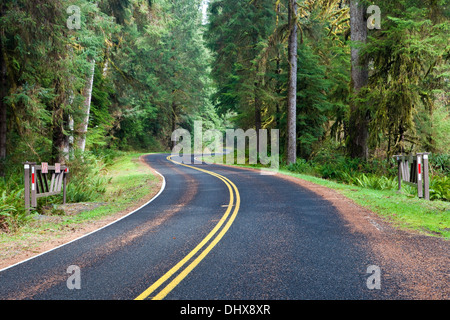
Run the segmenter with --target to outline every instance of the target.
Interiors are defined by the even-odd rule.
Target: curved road
[[[332,204],[295,183],[273,176],[262,175],[256,171],[216,165],[181,165],[176,158],[168,159],[166,154],[146,155],[146,161],[165,178],[165,189],[150,203],[136,212],[109,226],[78,240],[0,272],[0,299],[96,299],[105,299],[230,300],[353,299],[395,299],[397,290],[395,275],[383,282],[383,290],[368,289],[367,280],[371,274],[367,273],[368,266],[375,264],[372,255],[366,248],[366,240],[363,235],[350,232],[349,227]],[[68,272],[70,265],[76,267]],[[80,289],[76,288],[78,278]]]

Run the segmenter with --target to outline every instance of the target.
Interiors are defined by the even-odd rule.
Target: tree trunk
[[[255,85],[255,91],[254,89],[255,94],[254,98],[255,110],[255,121],[256,139],[257,143],[256,148],[256,152],[259,152],[259,131],[262,127],[261,110],[261,103],[259,95],[259,82],[256,82]]]
[[[3,49],[0,40],[0,78],[1,76],[0,83],[0,159],[6,159],[6,145],[7,123],[7,106],[4,100],[7,90],[7,79],[6,66],[5,61],[3,57]]]
[[[276,87],[275,91],[277,95],[276,109],[276,113],[275,118],[276,124],[275,128],[280,130],[281,126],[281,113],[279,99],[278,99],[280,96],[282,91],[281,86],[279,83],[279,78],[281,73],[280,64],[281,60],[279,52],[277,55],[276,64],[276,69],[275,74],[277,74],[276,81]]]
[[[288,136],[287,159],[287,163],[296,163],[296,109],[297,79],[297,49],[298,45],[297,40],[297,21],[296,17],[297,11],[297,5],[295,0],[289,0],[289,25],[290,31],[288,47],[289,71],[288,108],[288,120],[287,127]]]
[[[351,101],[350,106],[349,133],[348,142],[349,155],[353,158],[368,159],[368,120],[365,108],[355,101]],[[367,39],[367,23],[365,17],[365,12],[366,8],[356,0],[350,0],[350,16],[351,38],[352,42],[365,43]],[[362,87],[366,86],[368,82],[368,67],[366,62],[360,61],[360,49],[351,47],[351,82],[354,96],[356,95]]]
[[[176,128],[177,120],[177,105],[174,100],[172,103],[172,120],[171,118],[172,133],[175,132]],[[170,146],[172,150],[176,145],[176,141],[171,141],[171,145]]]
[[[84,91],[85,102],[84,103],[84,114],[82,122],[80,123],[78,133],[79,135],[77,144],[79,149],[83,152],[85,151],[86,139],[88,127],[90,111],[90,107],[92,94],[94,76],[95,66],[95,60],[92,60],[92,64],[90,72],[88,81]]]
[[[65,158],[64,157],[63,152],[66,138],[64,134],[64,109],[57,109],[53,111],[52,128],[52,159],[53,163],[64,163]]]
[[[6,140],[7,130],[7,107],[4,99],[7,93],[8,88],[7,75],[7,68],[5,58],[6,53],[0,40],[0,161],[5,159],[7,154],[6,151],[6,146],[7,138]],[[2,17],[4,13],[6,5],[4,3],[0,5],[0,17]],[[3,165],[0,165],[0,176],[4,176],[5,172],[4,171]],[[0,37],[2,36],[0,33]]]

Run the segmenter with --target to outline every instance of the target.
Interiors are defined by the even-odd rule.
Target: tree
[[[78,126],[78,139],[77,144],[80,151],[83,152],[85,151],[86,141],[86,137],[88,129],[89,120],[91,104],[92,95],[94,78],[95,66],[95,60],[89,61],[91,66],[86,83],[83,94],[84,99],[82,120],[80,122]]]
[[[350,104],[349,131],[347,141],[350,156],[354,158],[368,159],[368,111],[366,106],[357,97],[361,89],[367,85],[368,81],[368,61],[361,58],[360,49],[361,44],[367,43],[367,23],[365,17],[365,13],[366,9],[362,2],[358,0],[350,0],[350,23],[352,47],[351,48],[351,86],[353,97]]]
[[[296,142],[297,138],[296,127],[297,115],[296,111],[297,105],[297,52],[298,48],[297,23],[297,7],[296,0],[289,0],[289,40],[288,45],[289,59],[289,85],[287,102],[288,101],[287,111],[288,115],[287,126],[288,145],[287,150],[287,163],[296,163],[296,158],[297,146]]]
[[[209,47],[215,54],[215,58],[212,68],[212,75],[215,81],[217,89],[214,99],[221,114],[236,113],[236,125],[246,128],[254,127],[257,131],[265,125],[263,115],[268,108],[269,102],[272,98],[265,91],[268,77],[266,73],[268,57],[262,53],[268,46],[269,38],[275,27],[275,18],[276,14],[273,9],[274,1],[267,0],[245,1],[229,1],[221,0],[213,2],[210,6],[210,22],[206,33]]]
[[[2,161],[6,158],[7,126],[7,106],[4,100],[7,93],[8,88],[7,83],[7,68],[5,58],[6,53],[4,50],[4,46],[3,42],[5,37],[3,27],[0,30],[0,161]],[[6,11],[6,2],[2,2],[0,6],[0,19],[2,19]],[[0,175],[4,174],[3,166],[0,164]]]
[[[396,153],[415,151],[445,152],[446,130],[449,121],[448,114],[448,76],[450,68],[448,62],[448,32],[450,28],[448,11],[442,10],[444,7],[434,0],[419,2],[403,0],[396,2],[387,1],[381,4],[388,14],[383,19],[382,29],[371,32],[371,36],[361,52],[367,61],[369,57],[373,60],[368,84],[364,93],[366,101],[371,101],[370,142],[375,147],[384,146],[387,158]]]

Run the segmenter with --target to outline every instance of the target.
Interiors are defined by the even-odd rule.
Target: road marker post
[[[67,188],[67,176],[69,172],[69,168],[66,166],[62,166],[58,163],[53,166],[49,166],[48,163],[43,163],[39,166],[34,162],[24,162],[24,185],[25,193],[24,197],[25,203],[25,209],[29,212],[30,208],[37,208],[37,198],[51,196],[60,194],[63,190],[63,204],[66,204]]]
[[[422,152],[415,155],[394,155],[394,158],[396,158],[398,165],[398,189],[400,192],[402,183],[403,182],[413,186],[417,187],[418,193],[418,197],[430,200],[429,191],[429,185],[430,181],[429,176],[429,152]]]

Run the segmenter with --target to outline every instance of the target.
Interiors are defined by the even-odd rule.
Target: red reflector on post
[[[34,185],[35,181],[35,175],[36,174],[32,173],[32,182]]]
[[[421,174],[421,165],[419,162],[418,167],[418,173]]]

